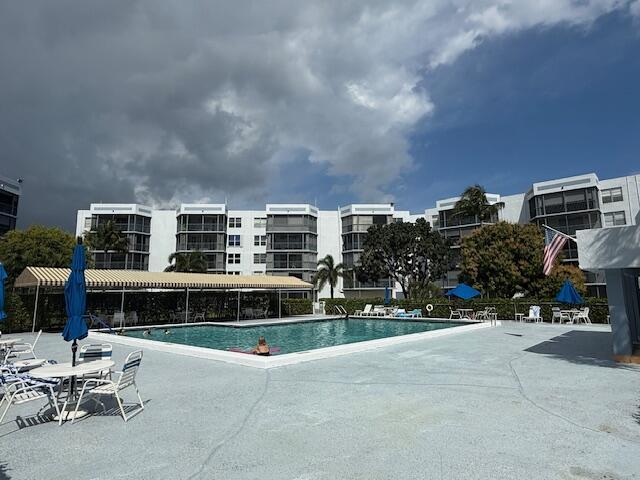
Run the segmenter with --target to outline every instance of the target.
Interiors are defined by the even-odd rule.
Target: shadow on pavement
[[[7,471],[8,471],[7,464],[5,463],[0,463],[0,480],[9,480],[11,477],[8,476]]]
[[[579,364],[600,366],[614,368],[626,368],[635,369],[635,367],[629,366],[615,362],[612,357],[612,336],[610,332],[576,330],[572,330],[526,349],[524,350],[527,352],[546,355],[574,363]]]

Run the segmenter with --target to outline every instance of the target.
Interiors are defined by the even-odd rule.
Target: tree
[[[511,298],[516,292],[530,292],[544,276],[543,271],[543,263],[544,241],[542,233],[536,225],[523,225],[504,222],[499,222],[476,230],[462,241],[462,266],[459,280],[472,285],[490,296]]]
[[[169,266],[165,268],[165,272],[178,272],[201,273],[207,273],[207,258],[201,251],[194,251],[182,253],[174,252],[168,257]]]
[[[9,277],[8,281],[13,282],[22,271],[28,266],[59,267],[70,267],[72,255],[76,241],[73,235],[59,228],[34,225],[25,230],[12,230],[0,237],[0,261],[3,263]]]
[[[432,230],[431,226],[425,219],[419,219],[414,223],[407,223],[403,222],[384,225],[374,225],[368,229],[360,261],[359,275],[363,275],[370,279],[391,278],[400,284],[405,298],[412,298],[412,291],[422,289],[430,283],[441,278],[448,269],[449,246],[446,240],[437,232]]]
[[[127,253],[129,249],[129,242],[127,238],[112,220],[107,221],[99,224],[96,229],[85,233],[85,239],[90,250],[92,250],[106,253],[110,251],[121,253]]]
[[[554,266],[549,275],[542,278],[532,286],[532,291],[531,293],[541,298],[554,298],[560,290],[564,281],[568,279],[572,282],[577,291],[583,296],[588,292],[585,283],[585,276],[584,272],[574,265],[564,264],[557,262]]]
[[[497,218],[498,213],[504,206],[504,202],[498,202],[490,204],[487,198],[485,188],[477,184],[476,185],[467,187],[454,207],[453,214],[457,217],[472,217],[476,218],[481,222],[487,222],[492,220],[492,218]]]
[[[345,266],[341,263],[335,265],[334,258],[329,254],[317,262],[318,269],[313,279],[314,286],[321,291],[328,282],[330,289],[330,294],[331,298],[334,298],[334,290],[340,277],[344,277],[346,274]]]

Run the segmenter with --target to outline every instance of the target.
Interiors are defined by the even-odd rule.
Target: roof
[[[295,277],[285,276],[257,275],[238,275],[166,272],[154,272],[127,270],[110,270],[88,269],[85,272],[86,287],[113,288],[134,287],[139,288],[155,288],[176,289],[180,288],[215,289],[237,289],[241,288],[256,289],[311,289],[312,285]],[[15,288],[42,286],[63,287],[71,270],[67,268],[27,267],[18,277],[15,282]]]

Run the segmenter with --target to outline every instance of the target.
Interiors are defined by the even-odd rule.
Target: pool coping
[[[323,359],[390,346],[478,330],[501,324],[498,322],[494,323],[486,322],[474,322],[469,324],[448,328],[346,344],[266,357],[173,343],[115,335],[94,330],[89,331],[89,338],[97,340],[181,355],[213,360],[255,368],[268,369],[310,361]],[[220,325],[220,322],[201,322],[187,325]],[[450,321],[447,319],[429,319],[437,321]],[[183,323],[175,326],[185,326]],[[255,322],[252,326],[258,326]]]

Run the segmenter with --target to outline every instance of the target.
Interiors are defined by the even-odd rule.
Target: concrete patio
[[[88,417],[71,426],[35,418],[38,402],[12,408],[0,429],[0,478],[21,479],[305,479],[640,479],[640,368],[610,362],[611,338],[607,328],[505,323],[499,327],[268,370],[263,370],[146,350],[138,380],[147,409],[126,424],[114,412]],[[37,349],[40,356],[68,362],[71,347],[57,334],[43,334]],[[114,344],[114,359],[119,366],[130,348]]]

